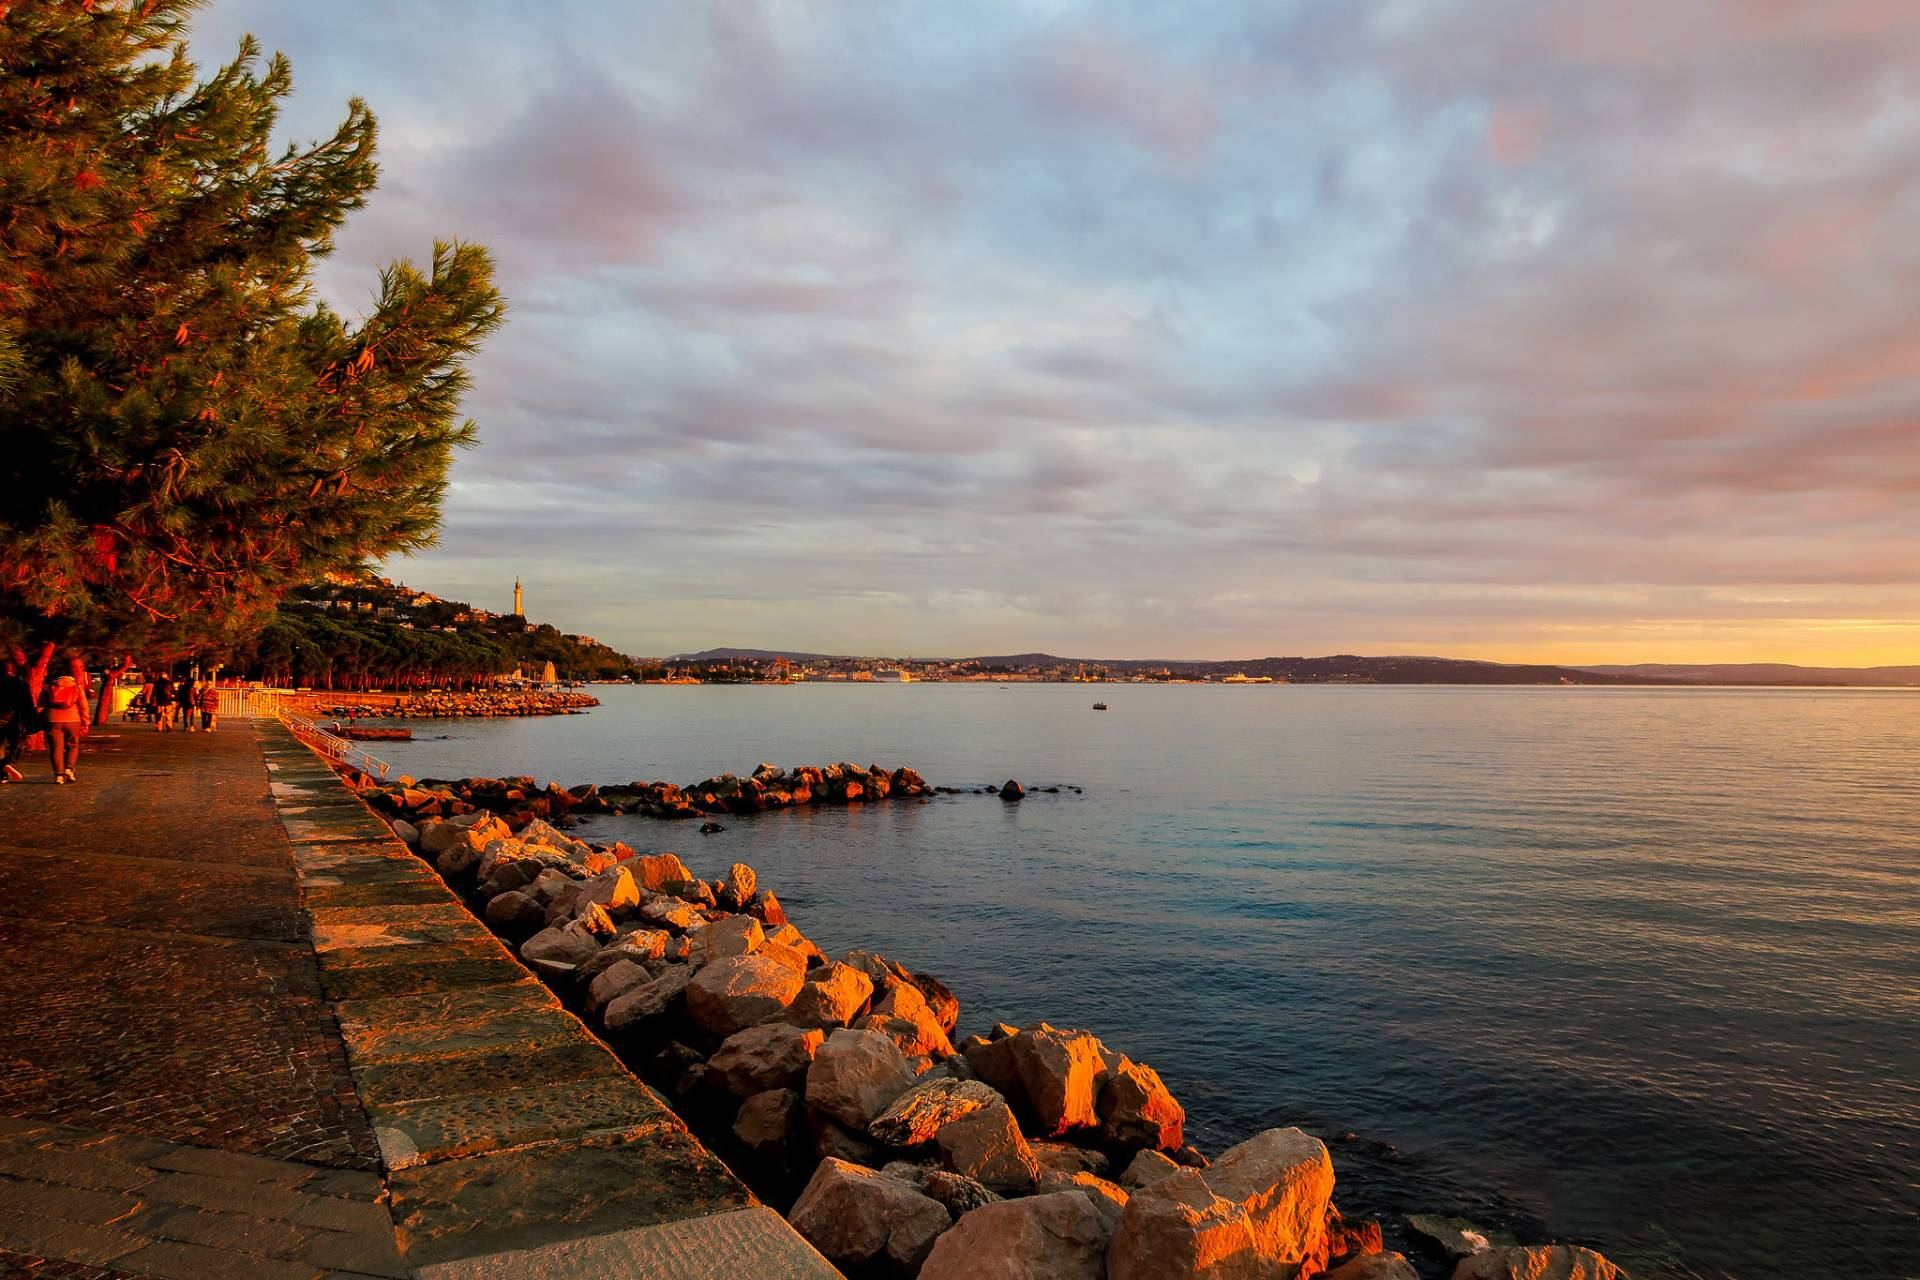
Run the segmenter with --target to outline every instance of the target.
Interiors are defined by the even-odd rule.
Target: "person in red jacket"
[[[55,782],[61,784],[78,781],[75,772],[82,730],[87,717],[86,703],[78,681],[71,675],[60,675],[41,692],[40,707],[45,723],[45,734]]]
[[[211,681],[204,681],[198,687],[196,696],[201,717],[201,730],[212,733],[217,725],[217,715],[219,704],[219,693],[217,685]]]

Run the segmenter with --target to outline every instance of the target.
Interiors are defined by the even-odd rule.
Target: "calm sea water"
[[[984,796],[728,819],[722,836],[639,819],[595,819],[586,835],[678,851],[703,875],[749,861],[823,948],[870,947],[944,978],[962,998],[962,1032],[999,1020],[1085,1026],[1159,1069],[1189,1109],[1192,1140],[1214,1152],[1263,1126],[1298,1123],[1330,1138],[1349,1212],[1448,1211],[1590,1242],[1642,1275],[1920,1277],[1920,696],[1903,692],[1302,687],[915,686],[610,688],[589,717],[416,725],[424,740],[381,750],[405,771],[428,776],[529,773],[566,783],[698,778],[759,763],[905,762],[940,784],[1074,784],[1085,790],[1007,804]]]

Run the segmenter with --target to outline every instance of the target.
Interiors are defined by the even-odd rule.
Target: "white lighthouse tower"
[[[513,609],[513,616],[524,618],[522,591],[521,581],[517,577],[514,586]]]

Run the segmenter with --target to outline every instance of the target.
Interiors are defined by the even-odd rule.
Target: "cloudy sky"
[[[644,654],[721,645],[921,655],[1044,649],[1116,657],[1415,651],[1501,659],[1915,661],[1920,655],[1920,23],[1910,0],[1265,0],[1187,4],[869,0],[331,1],[213,0],[196,23],[195,55],[211,64],[249,30],[295,63],[289,134],[318,135],[360,94],[381,119],[383,184],[321,272],[324,292],[347,312],[363,310],[380,263],[455,236],[491,246],[513,314],[475,366],[480,447],[458,461],[441,548],[388,569],[410,584],[503,609],[520,574],[531,615]]]

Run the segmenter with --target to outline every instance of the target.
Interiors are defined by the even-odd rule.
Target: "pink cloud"
[[[1486,141],[1489,153],[1499,163],[1505,165],[1519,165],[1531,160],[1538,148],[1544,124],[1542,112],[1537,108],[1510,103],[1496,104],[1489,116],[1486,131]]]
[[[1108,125],[1173,165],[1187,168],[1205,161],[1218,126],[1217,112],[1207,82],[1140,48],[1125,45],[1100,32],[1088,30],[1068,35],[1051,44],[1036,75],[1036,95],[1045,109]]]

